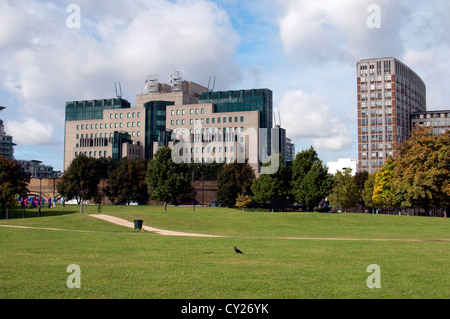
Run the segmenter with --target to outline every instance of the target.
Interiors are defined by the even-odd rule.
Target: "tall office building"
[[[357,62],[358,144],[358,170],[373,173],[377,172],[382,166],[387,158],[391,156],[395,157],[395,145],[408,139],[412,130],[411,114],[426,111],[426,86],[419,76],[406,65],[394,58],[364,59]]]
[[[11,135],[7,135],[5,131],[4,130],[4,125],[2,120],[0,118],[0,157],[8,159],[14,159],[14,146],[17,145],[13,143],[13,138]],[[4,110],[5,108],[6,107],[0,106],[0,112]]]

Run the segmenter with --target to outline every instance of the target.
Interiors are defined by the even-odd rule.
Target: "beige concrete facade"
[[[209,89],[193,82],[183,81],[179,87],[180,91],[174,91],[174,87],[166,84],[153,83],[150,92],[136,95],[136,107],[128,108],[103,110],[103,119],[99,120],[73,121],[65,121],[65,147],[64,170],[68,167],[75,156],[81,153],[94,157],[112,156],[112,143],[114,132],[125,132],[129,134],[132,144],[122,144],[122,157],[135,158],[145,158],[145,137],[146,109],[144,105],[151,101],[167,101],[175,103],[166,107],[166,130],[173,131],[172,138],[169,147],[176,148],[184,162],[220,162],[230,163],[235,161],[244,162],[247,158],[257,174],[259,170],[259,146],[260,142],[259,133],[260,113],[256,111],[214,113],[214,104],[198,104],[200,95]],[[154,154],[158,147],[153,147]]]
[[[167,128],[173,132],[171,140],[180,141],[179,144],[172,143],[172,149],[176,149],[184,162],[188,162],[192,161],[199,163],[217,162],[220,163],[244,162],[247,158],[257,174],[259,165],[259,111],[215,113],[213,104],[207,103],[206,104],[176,105],[167,107]]]
[[[144,109],[134,108],[129,108],[125,109],[103,110],[103,120],[69,121],[65,121],[65,145],[64,170],[69,166],[75,156],[82,153],[88,156],[99,158],[100,157],[110,157],[112,154],[112,138],[115,131],[124,132],[128,133],[133,141],[133,145],[122,145],[122,151],[123,157],[134,158],[144,158],[144,151],[143,147],[145,139],[145,114]]]

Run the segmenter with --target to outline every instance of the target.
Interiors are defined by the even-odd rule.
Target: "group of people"
[[[56,200],[57,199],[53,198],[53,202],[51,197],[49,197],[46,205],[46,201],[43,197],[39,198],[38,196],[29,196],[22,198],[18,197],[18,202],[20,202],[21,206],[21,208],[31,208],[31,209],[35,208],[39,206],[39,200],[40,202],[40,206],[46,206],[49,208],[56,207]]]
[[[326,199],[322,199],[322,200],[319,204],[319,209],[322,211],[327,212],[331,210],[330,203],[328,199],[329,198],[324,198]]]

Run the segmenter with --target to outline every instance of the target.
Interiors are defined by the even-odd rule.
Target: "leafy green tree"
[[[395,207],[394,193],[392,192],[392,188],[391,186],[393,178],[394,172],[394,161],[392,157],[388,158],[382,167],[375,176],[374,187],[372,201],[375,207]]]
[[[116,169],[110,173],[107,190],[106,193],[113,204],[120,203],[125,203],[129,204],[133,201],[136,201],[140,204],[146,204],[149,197],[148,190],[148,186],[145,180],[146,178],[146,166],[142,161],[134,159],[124,159]]]
[[[365,203],[363,197],[363,192],[365,183],[367,180],[369,175],[367,171],[362,171],[364,172],[356,172],[354,176],[353,177],[354,181],[356,184],[358,189],[359,195],[359,203],[364,207],[365,207]]]
[[[356,172],[353,178],[358,188],[362,191],[364,187],[365,183],[367,180],[369,176],[368,172],[366,171],[362,171],[364,172]]]
[[[253,181],[251,188],[254,195],[253,198],[257,201],[263,203],[270,202],[272,212],[276,203],[281,203],[285,204],[291,196],[290,189],[291,172],[289,168],[284,165],[282,159],[281,155],[276,154],[275,156],[271,156],[273,161],[277,155],[279,165],[278,170],[272,174],[261,174],[258,178]],[[263,166],[271,167],[271,160]]]
[[[332,176],[328,173],[328,169],[319,158],[312,145],[309,150],[305,150],[297,154],[297,155],[293,162],[292,169],[292,191],[294,198],[306,208],[311,209],[315,206],[324,198],[328,195],[332,187]]]
[[[235,207],[237,197],[242,192],[251,196],[252,195],[251,188],[252,183],[255,178],[255,174],[247,159],[245,163],[237,163],[237,160],[233,163],[227,164],[219,174],[217,179],[218,187],[216,194],[217,200],[221,205],[229,207]]]
[[[411,208],[418,207],[426,209],[435,208],[448,207],[450,203],[450,131],[448,130],[443,134],[432,135],[431,129],[423,128],[419,128],[413,132],[411,138],[400,145],[398,156],[395,160],[395,165],[393,171],[392,191],[395,195],[395,200],[398,206],[402,208]]]
[[[27,187],[30,181],[30,174],[24,172],[21,165],[15,160],[5,159],[0,157],[0,209],[1,207],[0,213],[5,208],[15,205],[17,200],[17,196],[24,197],[28,193]]]
[[[188,197],[192,193],[191,178],[190,178],[187,164],[181,162],[178,164],[172,160],[172,153],[171,149],[167,147],[163,147],[157,151],[153,159],[149,161],[146,179],[146,183],[148,184],[150,196],[154,200],[164,202],[164,211],[166,211],[168,202],[175,203],[183,197]]]
[[[99,176],[97,162],[95,158],[89,157],[82,153],[75,157],[63,174],[60,181],[57,186],[57,189],[61,196],[67,199],[76,199],[79,204],[87,200],[94,198],[98,194]]]
[[[119,166],[119,162],[116,158],[108,157],[99,157],[101,158],[96,159],[97,170],[99,178],[106,179],[108,179],[111,173]]]
[[[373,199],[374,185],[375,187],[375,180],[376,174],[370,174],[364,184],[364,187],[362,191],[362,198],[364,201],[364,206],[372,208],[376,207],[372,199]]]
[[[211,163],[190,163],[188,164],[189,172],[190,176],[194,176],[195,181],[196,180],[201,180],[203,176],[203,180],[213,181],[217,180],[218,176],[220,172],[224,167],[226,163],[221,163],[213,162]]]
[[[352,174],[352,168],[346,168],[343,172],[338,170],[334,176],[334,186],[331,192],[330,197],[332,204],[341,206],[345,210],[350,208],[356,206],[361,197],[361,192]]]

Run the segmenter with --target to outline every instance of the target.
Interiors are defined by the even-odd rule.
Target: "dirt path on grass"
[[[155,233],[160,235],[173,236],[178,236],[199,237],[228,237],[226,236],[220,236],[200,234],[181,232],[172,231],[159,229],[143,225],[142,228],[143,230]],[[107,215],[101,214],[95,214],[90,216],[119,225],[131,228],[134,228],[134,223],[123,219]]]
[[[450,242],[450,239],[380,239],[372,238],[374,239],[366,238],[323,238],[301,237],[273,237],[276,239],[303,240],[318,240],[341,241],[391,241],[414,242],[432,241],[443,242]],[[231,237],[229,236],[223,236],[209,235],[190,233],[165,230],[155,228],[143,225],[141,229],[161,235],[172,236],[213,237],[217,238],[222,237]],[[107,215],[101,214],[90,215],[91,216],[103,220],[127,227],[134,228],[134,223],[128,221],[123,219]]]

